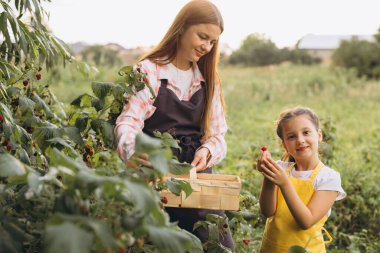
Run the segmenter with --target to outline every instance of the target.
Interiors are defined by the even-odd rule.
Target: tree
[[[270,40],[259,34],[251,34],[243,41],[240,48],[232,53],[229,60],[229,63],[234,64],[242,64],[248,66],[262,66],[279,63],[280,60],[279,55],[279,50],[274,43]]]
[[[0,14],[0,37],[1,41],[0,50],[0,73],[4,79],[9,79],[14,73],[20,73],[20,67],[31,68],[30,63],[46,64],[48,68],[53,64],[55,60],[63,59],[63,61],[70,60],[71,56],[67,49],[66,45],[58,38],[49,32],[43,22],[46,13],[42,7],[41,2],[50,0],[43,0],[37,1],[27,0],[7,1],[1,0],[0,3],[3,10]],[[26,23],[22,20],[22,18],[30,20]]]
[[[365,76],[369,78],[380,78],[380,43],[366,41],[353,38],[352,40],[346,41],[341,42],[340,46],[334,53],[332,58],[334,65],[343,67],[348,68],[352,68],[356,70],[358,76]],[[380,37],[379,34],[376,36]]]

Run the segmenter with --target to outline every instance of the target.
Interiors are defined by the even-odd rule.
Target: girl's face
[[[214,45],[218,40],[221,33],[221,30],[219,26],[212,24],[200,24],[196,25],[193,25],[184,31],[180,38],[176,59],[178,65],[188,65],[193,62],[197,62],[201,57],[205,55],[211,51]]]
[[[313,123],[307,115],[301,115],[293,118],[283,123],[283,128],[282,132],[283,136],[283,144],[287,152],[295,159],[296,163],[303,161],[314,162],[319,160],[318,152],[318,148],[319,144],[322,140],[322,133],[320,129],[317,130]]]

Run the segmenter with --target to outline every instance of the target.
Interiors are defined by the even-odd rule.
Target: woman
[[[164,37],[158,45],[140,59],[138,66],[142,72],[146,73],[150,83],[156,94],[156,99],[152,99],[150,93],[147,88],[132,97],[117,120],[115,130],[118,142],[118,152],[123,159],[129,159],[134,152],[135,136],[142,131],[150,135],[156,130],[170,133],[180,141],[181,152],[174,149],[174,153],[181,162],[188,162],[195,166],[198,172],[212,173],[211,167],[219,162],[226,156],[226,145],[224,137],[227,130],[221,86],[217,75],[218,51],[219,36],[223,31],[223,19],[217,7],[208,0],[193,0],[183,7],[178,14]],[[202,242],[206,241],[208,236],[207,231],[201,228],[193,231],[193,224],[199,220],[204,220],[206,215],[210,213],[225,215],[223,211],[195,209],[166,208],[172,221],[179,221],[178,225],[199,237]],[[225,235],[221,236],[221,240],[224,245],[234,251],[234,247],[230,231]]]

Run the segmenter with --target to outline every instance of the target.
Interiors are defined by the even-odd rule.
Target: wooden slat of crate
[[[239,210],[239,196],[230,196],[222,195],[221,199],[221,203],[220,204],[221,210]]]
[[[241,185],[240,178],[236,176],[228,175],[198,173],[196,179],[190,180],[188,175],[172,175],[165,178],[168,179],[172,177],[178,180],[183,180],[189,182],[194,190],[192,194],[187,198],[183,191],[180,196],[176,196],[169,191],[162,191],[161,196],[167,198],[168,202],[165,206],[187,208],[198,208],[222,210],[239,210],[239,205],[240,191]]]

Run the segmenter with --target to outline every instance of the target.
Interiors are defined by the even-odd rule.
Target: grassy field
[[[379,252],[379,244],[376,239],[380,236],[378,228],[380,220],[379,201],[378,196],[380,192],[378,171],[380,167],[380,91],[380,82],[356,78],[353,72],[322,66],[297,66],[285,65],[257,68],[222,67],[220,71],[227,107],[229,131],[226,136],[228,147],[228,157],[217,167],[221,173],[240,175],[244,183],[243,190],[252,194],[253,205],[248,211],[253,212],[255,218],[241,225],[235,237],[239,252],[256,252],[260,241],[264,220],[259,214],[256,201],[261,187],[261,175],[251,169],[261,146],[265,145],[271,150],[274,157],[279,159],[282,151],[275,133],[274,122],[282,110],[288,107],[300,105],[313,108],[321,118],[329,145],[324,147],[325,161],[333,168],[341,173],[343,187],[349,195],[346,199],[335,204],[331,216],[327,222],[327,227],[334,237],[334,243],[329,248],[329,252]],[[81,77],[66,68],[59,78],[55,77],[51,80],[61,80],[50,85],[58,98],[65,102],[69,102],[77,96],[91,89],[91,80],[106,82],[116,79],[117,69],[102,70],[90,77]],[[242,243],[242,239],[250,239],[250,244],[246,245]]]

